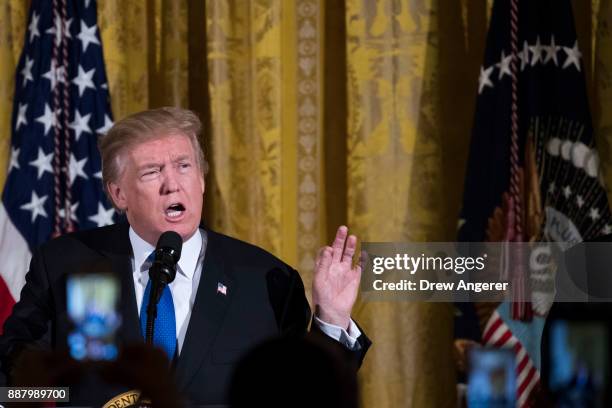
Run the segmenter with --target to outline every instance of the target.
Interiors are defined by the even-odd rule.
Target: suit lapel
[[[112,261],[114,270],[121,276],[121,288],[122,293],[120,305],[120,314],[123,318],[122,327],[120,336],[126,344],[136,342],[143,342],[144,340],[141,332],[139,315],[136,302],[132,268],[130,256],[114,256]]]
[[[199,285],[184,342],[176,368],[176,373],[179,389],[184,389],[189,383],[198,370],[210,348],[223,322],[227,309],[231,302],[236,290],[235,282],[231,277],[220,253],[218,238],[214,232],[208,230],[208,240]],[[225,287],[225,294],[223,294],[223,287],[219,287],[219,283]]]
[[[111,262],[112,268],[119,278],[121,286],[121,295],[119,307],[120,316],[122,316],[122,325],[118,337],[126,344],[144,341],[141,333],[139,317],[135,295],[132,266],[132,249],[129,237],[129,225],[127,223],[119,225],[112,235],[104,243],[104,247],[101,251]]]

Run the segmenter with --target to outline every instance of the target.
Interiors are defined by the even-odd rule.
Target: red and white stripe
[[[4,322],[11,312],[14,305],[19,299],[20,292],[25,283],[25,276],[28,270],[31,257],[31,253],[28,244],[9,218],[3,204],[0,203],[0,259],[2,259],[2,265],[0,268],[0,335],[3,331],[3,326]]]
[[[490,347],[514,349],[515,354],[517,383],[517,407],[521,408],[528,407],[529,402],[532,390],[539,384],[540,374],[521,342],[513,335],[510,329],[503,320],[497,311],[494,311],[485,328],[483,336],[483,344]]]

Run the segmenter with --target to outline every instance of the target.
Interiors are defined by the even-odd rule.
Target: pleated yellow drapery
[[[594,124],[602,165],[602,171],[609,187],[612,176],[612,114],[610,110],[612,106],[612,34],[609,29],[612,25],[612,2],[608,0],[601,0],[597,15],[597,25],[594,48],[595,52],[593,81],[594,85],[594,103],[592,104],[594,116]],[[608,186],[608,198],[612,201],[612,194]]]
[[[366,2],[347,0],[348,124],[348,200],[349,222],[366,242],[395,241],[399,242],[453,240],[455,220],[459,209],[474,98],[475,80],[469,70],[477,70],[479,58],[470,58],[482,49],[468,50],[467,44],[481,44],[484,28],[485,4],[475,10],[471,5],[463,14],[473,25],[480,21],[480,32],[464,33],[461,4],[457,2],[427,1],[402,3],[393,1]],[[452,307],[446,304],[394,303],[373,302],[361,305],[357,316],[375,337],[375,344],[361,373],[363,406],[452,407],[455,403],[455,379],[451,353],[453,320]],[[466,102],[460,106],[456,104],[457,98]]]
[[[0,188],[4,185],[10,150],[10,141],[12,106],[12,99],[15,83],[15,70],[21,53],[29,6],[29,2],[22,0],[3,1],[0,5],[0,123]]]
[[[98,24],[104,47],[104,57],[110,89],[112,110],[115,118],[121,118],[129,114],[152,107],[171,105],[187,107],[188,103],[188,1],[155,0],[123,1],[119,0],[98,0]]]
[[[309,289],[316,250],[323,238],[322,232],[325,220],[321,203],[321,59],[321,9],[318,2],[244,1],[207,1],[208,70],[210,99],[212,162],[210,200],[213,225],[230,234],[262,246],[302,270],[305,284]]]
[[[177,105],[197,110],[204,122],[206,152],[211,162],[205,202],[207,222],[214,228],[264,247],[299,269],[309,289],[316,249],[330,240],[338,224],[346,223],[365,241],[453,240],[463,186],[463,176],[475,100],[478,70],[483,56],[487,20],[492,0],[333,1],[311,0],[98,0],[99,23],[115,119],[152,106]],[[363,407],[423,407],[454,406],[454,368],[451,363],[452,309],[446,304],[358,303],[354,315],[375,342],[359,374]],[[607,181],[612,175],[609,168],[612,131],[611,41],[608,29],[612,14],[611,0],[573,1],[587,73],[597,136]],[[9,147],[14,73],[25,35],[28,1],[3,0],[0,5],[0,179],[4,181]]]

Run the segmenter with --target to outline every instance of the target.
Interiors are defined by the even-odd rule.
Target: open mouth
[[[166,209],[165,214],[170,218],[177,218],[181,216],[185,211],[185,207],[180,203],[173,203]]]

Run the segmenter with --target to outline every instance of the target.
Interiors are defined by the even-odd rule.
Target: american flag
[[[577,39],[570,0],[496,0],[493,7],[483,65],[480,69],[477,104],[467,171],[459,234],[460,241],[549,242],[563,250],[578,242],[612,232],[612,219],[599,167],[599,157],[595,143],[585,84],[583,58]],[[518,295],[512,303],[504,302],[490,313],[490,305],[476,305],[481,317],[482,341],[486,346],[512,348],[516,352],[517,376],[517,405],[521,407],[532,405],[540,385],[540,343],[545,320],[555,295],[549,288],[554,282],[554,274],[537,275],[528,270],[514,270],[512,284]]]
[[[504,302],[490,317],[483,332],[482,341],[483,345],[495,348],[508,348],[514,350],[516,367],[517,407],[534,406],[530,400],[532,391],[540,386],[539,351],[541,332],[543,326],[538,322],[527,324],[509,320],[509,314],[510,305]],[[534,362],[535,358],[539,363]],[[524,344],[529,341],[529,345]]]
[[[96,0],[32,0],[22,54],[16,70],[13,108],[10,162],[0,208],[0,257],[3,263],[0,269],[0,328],[19,297],[29,265],[32,249],[54,236],[75,230],[102,226],[113,223],[116,214],[104,195],[101,182],[101,163],[96,140],[106,133],[112,125],[109,94],[97,21]]]
[[[227,295],[227,287],[223,284],[219,282],[218,281],[217,288],[217,293],[220,293],[224,295]]]

